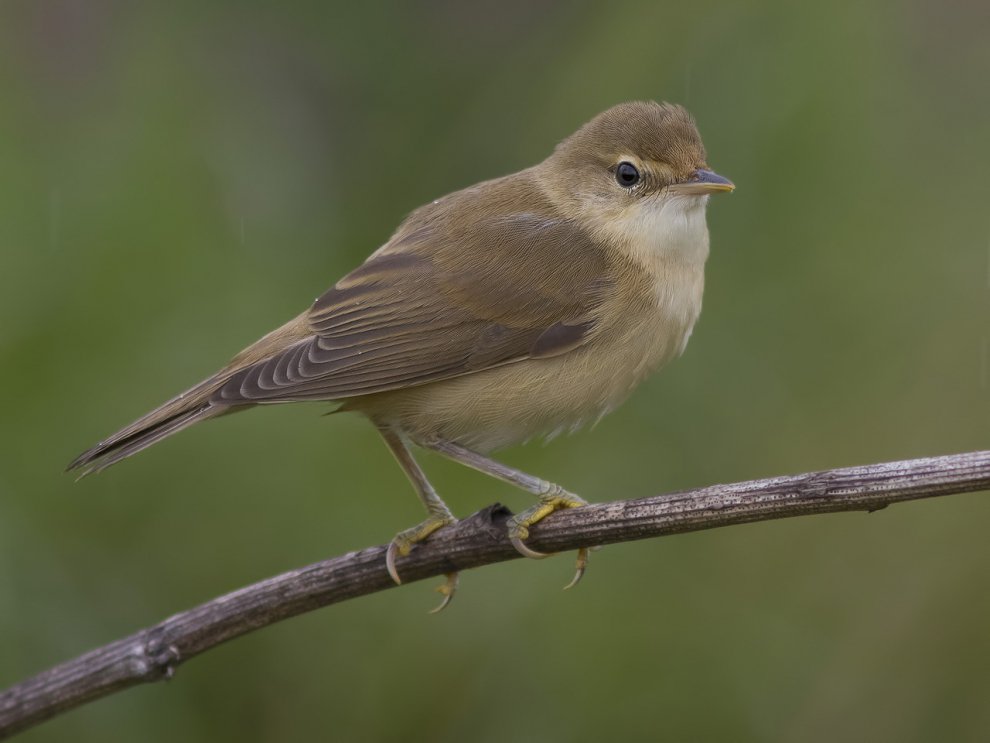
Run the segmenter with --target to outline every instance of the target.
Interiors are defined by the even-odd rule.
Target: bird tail
[[[211,377],[162,405],[76,457],[67,467],[67,471],[81,470],[80,478],[100,471],[198,422],[231,411],[230,406],[211,403],[209,398],[227,379],[229,375],[221,373]]]
[[[214,394],[237,373],[276,356],[287,348],[310,335],[307,314],[303,313],[265,336],[235,356],[228,365],[210,377],[152,411],[80,455],[68,465],[67,471],[81,470],[80,477],[100,471],[200,421],[254,406],[250,401],[220,402],[213,400]]]

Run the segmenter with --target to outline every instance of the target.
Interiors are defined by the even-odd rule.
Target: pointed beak
[[[680,194],[701,195],[722,192],[732,192],[736,186],[726,178],[706,169],[697,169],[688,180],[669,186],[667,190]]]

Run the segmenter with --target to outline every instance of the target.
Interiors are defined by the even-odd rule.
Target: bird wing
[[[420,217],[402,229],[384,247],[319,298],[304,317],[310,333],[234,374],[211,396],[211,403],[227,405],[304,400],[336,400],[413,386],[475,372],[523,359],[553,356],[574,349],[595,333],[596,310],[610,287],[604,255],[574,223],[537,214],[525,213],[490,217],[460,230],[449,228],[441,218]]]

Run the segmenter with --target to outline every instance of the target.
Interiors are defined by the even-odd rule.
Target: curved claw
[[[395,583],[397,585],[401,585],[402,583],[395,566],[396,555],[400,552],[400,549],[394,540],[389,543],[386,553],[386,565],[388,573]]]
[[[585,572],[589,558],[589,548],[583,547],[578,549],[575,574],[572,579],[562,590],[569,590],[579,583]]]
[[[455,572],[446,574],[446,580],[444,584],[437,586],[435,590],[443,596],[443,598],[440,604],[428,612],[430,614],[436,614],[440,612],[448,606],[453,598],[458,587],[459,577],[459,573]]]
[[[431,512],[428,518],[418,525],[400,532],[391,540],[386,551],[386,567],[390,576],[397,585],[401,586],[402,582],[396,568],[396,558],[409,555],[414,546],[426,540],[429,536],[442,527],[455,523],[456,520],[445,507],[443,511]]]
[[[509,539],[514,548],[523,556],[532,559],[543,559],[550,556],[551,554],[539,552],[530,548],[525,544],[520,536],[516,535],[510,535]]]

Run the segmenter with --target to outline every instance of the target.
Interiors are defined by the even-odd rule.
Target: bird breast
[[[552,436],[591,424],[620,405],[646,376],[683,352],[701,309],[704,280],[704,264],[708,254],[708,233],[705,221],[705,197],[680,197],[633,206],[606,222],[610,229],[598,237],[614,253],[613,289],[599,307],[596,329],[585,344],[555,357],[522,360],[459,377],[373,396],[356,406],[377,422],[394,426],[416,442],[440,437],[483,453],[538,436]]]
[[[416,442],[440,437],[483,453],[539,436],[550,437],[592,424],[621,404],[647,375],[683,351],[701,307],[703,267],[670,261],[665,267],[657,263],[657,276],[635,275],[637,286],[616,294],[603,307],[604,324],[586,344],[563,355],[542,359],[527,359],[441,382],[385,393],[360,406],[375,422],[392,424]]]

